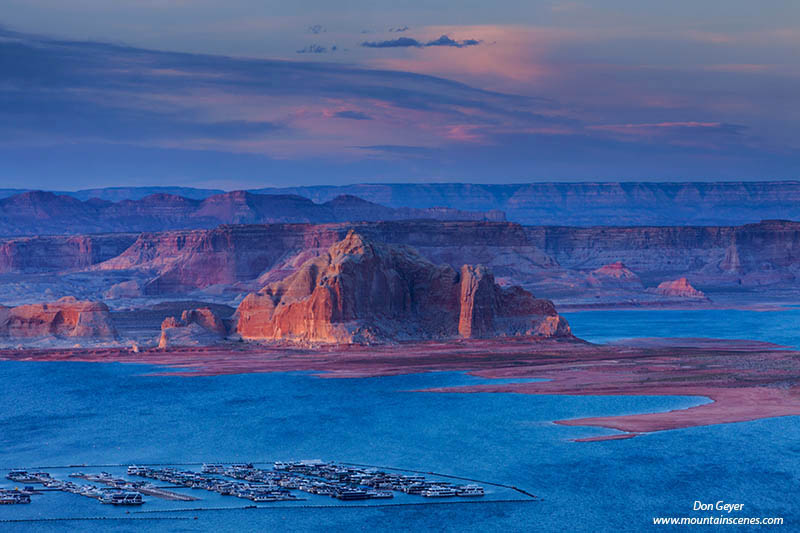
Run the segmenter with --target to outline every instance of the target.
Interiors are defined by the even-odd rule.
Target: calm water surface
[[[264,461],[317,458],[435,471],[520,486],[543,498],[535,503],[490,503],[514,495],[502,489],[489,489],[484,504],[358,508],[345,504],[329,509],[291,509],[161,512],[187,507],[187,503],[149,500],[139,513],[113,508],[79,496],[58,493],[39,496],[28,506],[0,506],[0,518],[105,517],[125,520],[95,521],[0,523],[0,531],[420,531],[639,531],[651,529],[652,516],[703,516],[690,510],[694,500],[744,502],[747,516],[783,516],[789,524],[777,530],[796,530],[799,507],[793,495],[800,480],[800,425],[794,417],[663,432],[626,440],[575,444],[569,439],[612,433],[604,429],[554,426],[553,419],[677,409],[707,401],[688,397],[573,397],[502,394],[447,394],[411,392],[421,388],[479,383],[485,380],[454,372],[361,379],[321,379],[309,374],[259,374],[190,378],[148,375],[157,369],[139,365],[71,363],[1,362],[0,367],[0,467],[122,463],[169,463],[215,461]],[[710,311],[623,311],[604,313],[606,324],[598,313],[572,313],[569,318],[577,335],[594,340],[639,336],[732,336],[755,323],[760,324],[753,338],[798,346],[797,311],[769,313]],[[195,491],[202,499],[188,507],[241,507],[243,500]],[[329,498],[313,497],[308,503],[335,503]],[[51,470],[62,477],[75,469]],[[127,520],[166,517],[172,520]]]

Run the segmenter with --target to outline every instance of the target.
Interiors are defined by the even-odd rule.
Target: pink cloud
[[[545,58],[557,43],[580,39],[579,32],[573,30],[500,25],[480,25],[476,26],[431,26],[420,29],[420,39],[435,38],[444,33],[455,38],[466,36],[482,41],[482,45],[467,48],[439,47],[405,49],[399,52],[399,56],[367,59],[367,63],[376,67],[416,72],[447,77],[492,90],[527,93],[541,81],[554,74],[556,67]]]
[[[450,140],[461,142],[484,142],[486,139],[484,135],[480,133],[480,126],[474,125],[454,125],[445,127],[445,137]]]

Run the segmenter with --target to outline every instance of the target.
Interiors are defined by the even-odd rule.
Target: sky
[[[570,1],[315,0],[294,2],[254,0],[4,0],[0,5],[0,188],[75,189],[108,186],[178,185],[229,189],[322,184],[453,181],[503,183],[542,181],[652,181],[800,179],[800,2],[723,0],[648,2],[638,0]]]

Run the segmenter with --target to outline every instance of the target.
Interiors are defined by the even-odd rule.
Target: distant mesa
[[[353,195],[386,208],[414,208],[422,210],[439,206],[478,213],[499,210],[511,221],[528,225],[569,226],[668,226],[724,226],[745,224],[762,219],[800,220],[800,181],[735,182],[581,182],[543,182],[508,184],[445,183],[375,183],[334,186],[328,185],[254,189],[249,191],[255,195],[304,196],[321,205],[342,195]],[[59,193],[60,203],[80,216],[70,220],[70,228],[59,227],[54,219],[36,222],[40,230],[33,234],[93,231],[92,209],[108,209],[121,215],[119,222],[115,231],[156,231],[155,227],[143,228],[149,221],[128,219],[126,213],[146,205],[138,202],[149,195],[182,196],[187,200],[200,202],[212,196],[228,194],[220,190],[173,187],[114,187]],[[19,220],[21,205],[14,207],[0,203],[0,220],[4,212],[12,214],[1,222],[6,228],[1,235],[23,235],[30,222]],[[184,229],[212,226],[200,226],[201,221],[193,216],[191,226],[168,220],[170,208],[165,205],[152,213],[157,219],[151,225],[162,224],[161,229]],[[64,195],[84,200],[99,199],[103,202],[83,206],[70,204]],[[0,189],[0,198],[26,192],[18,189]],[[37,201],[50,202],[41,196]],[[314,219],[317,224],[324,220]]]
[[[708,300],[708,297],[701,291],[696,289],[688,282],[687,278],[683,277],[676,280],[661,282],[655,290],[653,291],[664,296],[704,300]]]
[[[482,220],[505,221],[505,214],[500,210],[470,211],[444,207],[418,208],[401,207],[392,208],[349,195],[338,196],[327,202],[317,203],[305,197],[293,194],[259,194],[243,191],[235,191],[213,195],[201,200],[160,192],[134,200],[123,200],[115,202],[93,198],[83,201],[71,196],[40,191],[30,191],[0,199],[0,236],[38,235],[49,234],[54,235],[123,232],[147,232],[186,229],[209,229],[224,224],[313,223],[422,219],[453,220]]]
[[[0,306],[0,337],[15,339],[20,338],[59,337],[90,338],[97,340],[112,340],[118,337],[108,308],[104,303],[77,300],[73,297],[64,297],[55,302],[24,305],[15,307]]]
[[[223,321],[208,307],[182,311],[181,318],[169,317],[162,322],[160,335],[158,343],[158,348],[166,348],[176,346],[207,345],[216,343],[224,339],[227,333],[227,329]]]
[[[251,293],[240,304],[235,315],[236,332],[246,339],[282,340],[313,343],[376,343],[407,340],[450,338],[468,338],[525,335],[544,337],[571,337],[569,325],[557,313],[551,301],[536,298],[519,287],[501,288],[486,267],[465,265],[458,271],[447,265],[435,265],[409,246],[377,243],[354,231],[349,231],[344,239],[332,245],[327,252],[308,260],[296,271],[282,280],[270,284],[257,293]]]

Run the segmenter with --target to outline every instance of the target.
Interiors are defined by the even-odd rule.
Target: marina
[[[0,489],[0,504],[26,504],[31,502],[31,495],[41,495],[50,492],[62,492],[94,499],[101,503],[116,506],[143,506],[147,501],[143,496],[151,496],[168,501],[196,501],[202,499],[173,489],[205,490],[220,495],[249,500],[254,503],[294,502],[307,500],[300,493],[319,496],[328,496],[343,502],[393,499],[397,492],[426,499],[457,498],[469,499],[485,495],[483,486],[474,483],[459,485],[445,481],[429,479],[418,473],[403,473],[376,468],[316,460],[280,462],[271,463],[271,468],[260,468],[251,463],[203,463],[199,471],[182,469],[166,465],[128,465],[125,470],[126,475],[147,480],[133,480],[104,471],[97,473],[72,472],[67,477],[88,482],[82,483],[57,478],[44,469],[29,470],[11,469],[5,478],[17,483],[26,484],[23,489]],[[151,480],[163,482],[169,487],[158,486]],[[42,485],[38,490],[34,485]]]

